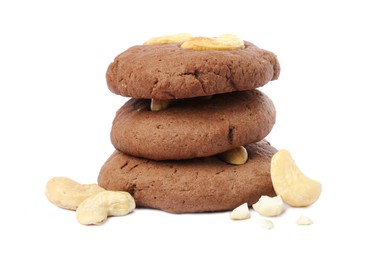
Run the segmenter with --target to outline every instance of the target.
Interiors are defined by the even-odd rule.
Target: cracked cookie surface
[[[140,98],[171,99],[196,97],[252,89],[263,86],[268,82],[279,78],[280,68],[276,55],[269,51],[259,48],[253,44],[245,41],[245,48],[236,50],[226,50],[222,51],[214,50],[199,51],[182,49],[179,44],[145,45],[139,45],[131,47],[116,57],[113,63],[109,65],[106,75],[108,87],[114,93],[129,97]]]
[[[174,213],[203,212],[231,210],[246,202],[250,205],[257,202],[262,195],[275,196],[270,175],[270,168],[271,156],[278,151],[266,141],[263,140],[257,143],[247,145],[246,148],[249,154],[249,161],[245,164],[236,166],[225,163],[216,157],[210,157],[176,161],[157,161],[134,157],[115,151],[102,167],[98,179],[98,184],[108,190],[127,191],[133,196],[138,207],[154,208]]]
[[[111,141],[116,149],[134,156],[157,160],[176,160],[210,156],[241,146],[261,140],[267,136],[275,123],[276,113],[273,103],[265,94],[258,90],[250,90],[246,91],[214,95],[211,99],[197,98],[178,100],[165,110],[157,111],[150,111],[150,100],[138,99],[131,99],[124,104],[116,114],[111,131]]]

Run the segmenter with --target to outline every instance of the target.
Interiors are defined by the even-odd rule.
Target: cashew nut
[[[233,220],[241,220],[248,219],[250,216],[249,208],[247,203],[244,203],[233,210],[230,214],[230,218]]]
[[[280,196],[271,197],[264,195],[260,197],[260,199],[256,203],[252,205],[253,209],[260,214],[260,215],[269,217],[276,216],[280,215],[283,211],[284,209],[284,205],[282,200]]]
[[[165,36],[155,37],[145,42],[144,45],[158,45],[162,44],[179,43],[179,44],[184,42],[192,37],[191,34],[185,33],[178,33],[180,34],[167,35]]]
[[[237,165],[241,165],[247,162],[248,156],[247,150],[242,146],[240,146],[222,153],[218,155],[220,159],[230,164]]]
[[[198,50],[233,50],[240,49],[244,48],[244,43],[242,39],[235,35],[231,34],[224,34],[214,38],[206,37],[192,37],[191,34],[185,33],[178,33],[180,34],[167,35],[165,36],[155,37],[145,42],[144,45],[153,45],[168,44],[173,43],[182,44],[181,48],[185,49]]]
[[[95,224],[102,224],[106,220],[108,216],[121,216],[126,215],[135,209],[135,202],[132,196],[128,192],[118,191],[103,191],[92,196],[83,201],[79,206],[76,211],[76,217],[80,224],[88,225]]]
[[[271,177],[274,189],[277,195],[280,195],[284,201],[291,206],[298,207],[308,206],[315,202],[319,197],[321,193],[321,185],[318,181],[310,179],[302,173],[295,163],[290,154],[288,150],[281,150],[274,154],[271,161]]]
[[[238,37],[238,36],[230,34],[224,34],[220,36],[215,38],[203,37],[193,37],[185,41],[181,46],[181,48],[185,49],[198,50],[233,50],[240,49],[244,48],[244,44],[243,40]]]
[[[268,219],[261,219],[260,222],[260,226],[265,229],[273,229],[274,227],[274,225],[272,221]]]
[[[152,98],[151,100],[151,104],[150,107],[151,111],[158,111],[163,110],[169,107],[169,106],[171,102],[171,100],[166,100],[156,99]]]
[[[65,177],[54,177],[47,182],[45,194],[49,201],[59,207],[67,209],[76,210],[82,201],[91,196],[105,190],[96,184],[81,184],[75,181]]]
[[[309,225],[313,224],[312,218],[311,220],[309,217],[302,215],[297,219],[296,224],[301,225]]]

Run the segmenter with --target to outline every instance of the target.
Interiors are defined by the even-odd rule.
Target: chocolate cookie
[[[126,191],[133,195],[138,207],[154,208],[174,213],[203,212],[231,210],[245,202],[251,205],[259,199],[261,195],[275,196],[270,175],[270,167],[271,157],[277,150],[264,140],[257,143],[246,146],[249,156],[248,162],[243,165],[236,166],[225,163],[215,157],[177,161],[157,161],[137,158],[115,151],[102,167],[98,179],[98,184],[107,190]]]
[[[272,101],[264,94],[258,90],[249,90],[247,91],[237,92],[215,95],[211,98],[196,98],[180,100],[173,104],[167,109],[155,112],[149,110],[150,100],[138,99],[131,99],[118,111],[114,120],[111,132],[111,141],[116,149],[134,156],[158,160],[174,159],[175,160],[209,156],[240,146],[259,141],[268,135],[275,123],[276,112]]]
[[[108,68],[106,76],[109,89],[116,94],[138,98],[172,99],[185,98],[252,89],[265,85],[269,81],[277,79],[280,72],[280,66],[274,53],[259,48],[250,42],[244,42],[246,48],[235,50],[208,50],[202,51],[182,49],[179,44],[145,45],[134,46],[117,56],[114,61]]]

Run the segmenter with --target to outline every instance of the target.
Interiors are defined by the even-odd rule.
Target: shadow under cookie
[[[278,151],[266,141],[262,141],[246,146],[249,156],[247,163],[236,166],[228,164],[215,157],[208,157],[188,160],[174,161],[157,161],[134,157],[115,151],[102,167],[98,179],[98,184],[108,190],[127,191],[133,196],[138,207],[154,208],[173,213],[207,212],[231,210],[247,201],[249,206],[256,202],[262,195],[275,196],[270,175],[270,168],[271,156]]]

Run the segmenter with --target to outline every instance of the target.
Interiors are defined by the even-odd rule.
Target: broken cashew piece
[[[301,225],[309,225],[313,224],[313,222],[309,217],[302,215],[297,219],[296,224]]]
[[[249,210],[248,205],[249,204],[245,203],[235,208],[230,214],[230,218],[233,220],[242,220],[250,218],[250,214]]]
[[[265,229],[273,229],[274,227],[274,225],[272,221],[268,219],[261,219],[260,222],[260,226]]]
[[[284,209],[284,205],[282,200],[280,196],[271,197],[262,195],[264,196],[261,196],[257,203],[253,204],[252,206],[254,210],[262,216],[271,217],[280,215],[283,211]]]
[[[45,194],[48,200],[52,203],[59,207],[72,210],[76,210],[81,203],[87,198],[105,190],[101,187],[96,184],[81,184],[71,179],[64,177],[54,177],[47,182],[46,187]]]
[[[134,199],[128,192],[118,191],[103,191],[88,198],[82,202],[79,206],[76,211],[76,216],[79,223],[84,225],[101,224],[106,220],[108,216],[122,216],[126,215],[135,209],[136,205]]]
[[[151,111],[158,111],[163,110],[169,107],[169,106],[171,102],[171,100],[166,100],[156,99],[152,98],[151,100],[151,104],[150,107]]]
[[[240,146],[222,153],[218,155],[220,159],[230,164],[237,165],[241,165],[245,163],[248,159],[248,154],[246,149],[242,146]]]
[[[145,42],[144,45],[158,45],[165,44],[178,43],[180,44],[186,41],[191,38],[192,38],[191,34],[185,33],[178,33],[180,34],[167,35],[165,36],[155,37]]]
[[[181,48],[185,49],[198,50],[233,50],[240,49],[244,48],[244,42],[242,39],[235,35],[231,34],[224,34],[222,35],[214,38],[206,37],[193,37],[185,41],[181,46]]]
[[[285,202],[291,206],[297,207],[301,207],[308,206],[315,202],[319,197],[321,193],[322,188],[320,183],[305,176],[297,166],[291,156],[288,150],[281,150],[274,154],[271,161],[271,177],[274,189],[277,195],[280,195]]]

